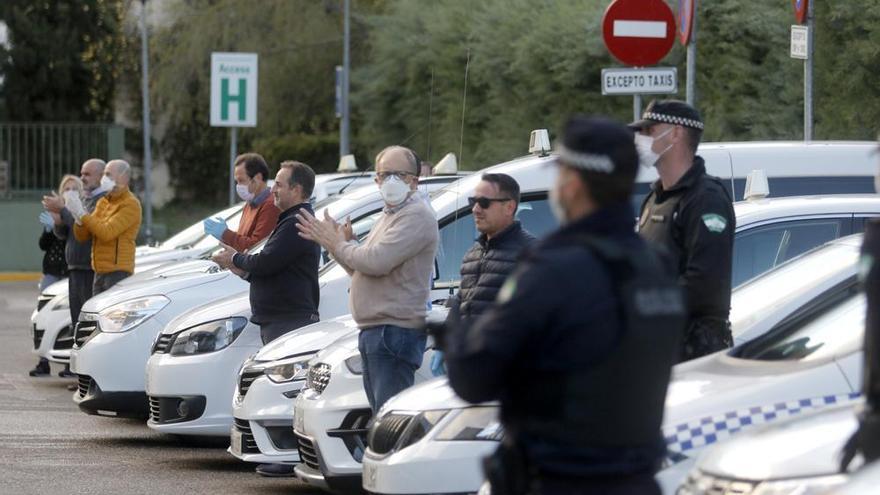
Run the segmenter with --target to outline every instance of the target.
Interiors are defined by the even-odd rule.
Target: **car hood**
[[[195,273],[208,273],[216,271],[220,271],[220,269],[213,261],[200,259],[196,259],[179,262],[173,262],[157,264],[151,264],[148,268],[138,272],[127,278],[119,282],[119,285],[130,285],[150,280],[162,279],[177,275]]]
[[[215,300],[192,309],[171,320],[162,330],[162,334],[173,334],[185,329],[207,322],[238,316],[248,318],[252,317],[248,291],[244,291]]]
[[[149,252],[136,256],[134,265],[159,263],[191,259],[197,258],[205,252],[205,250],[192,248],[170,249],[163,249],[159,248],[154,251]]]
[[[787,389],[786,374],[820,366],[827,363],[804,364],[792,361],[761,361],[732,358],[723,351],[674,367],[665,402],[664,429],[670,426],[725,412],[787,400],[780,398]],[[796,397],[800,399],[809,397]]]
[[[69,287],[67,278],[65,278],[57,282],[51,284],[44,289],[40,294],[46,297],[53,297],[62,294],[68,294],[69,290]]]
[[[449,384],[447,377],[438,377],[411,387],[390,399],[383,407],[384,411],[402,410],[411,411],[423,411],[439,409],[452,409],[468,407],[471,405],[457,396]]]
[[[775,423],[745,432],[706,452],[699,462],[698,468],[702,471],[718,477],[760,481],[819,476],[836,474],[839,470],[840,454],[844,445],[858,427],[857,412],[863,402],[833,407]]]
[[[229,276],[229,272],[220,272],[216,273],[192,273],[179,275],[158,280],[151,280],[126,286],[115,287],[88,300],[82,307],[82,311],[92,313],[99,312],[108,307],[131,299],[153,295],[163,295],[167,296],[179,290],[186,289],[191,289]]]
[[[358,353],[359,332],[355,332],[348,334],[344,334],[317,353],[310,363],[310,366],[319,363],[325,363],[333,367],[350,357]]]
[[[262,362],[273,361],[298,355],[315,353],[328,346],[338,339],[351,335],[357,335],[358,329],[356,324],[350,314],[341,317],[319,322],[296,330],[276,339],[262,348],[254,358],[255,361]]]

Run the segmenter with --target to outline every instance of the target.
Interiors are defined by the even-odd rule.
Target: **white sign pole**
[[[813,139],[813,49],[814,34],[813,1],[809,0],[807,7],[807,57],[804,63],[804,139],[806,143]]]
[[[234,165],[237,154],[237,127],[230,127],[230,164],[229,175],[230,179],[229,188],[229,202],[230,206],[235,204],[235,189],[236,183],[234,177]]]
[[[699,2],[694,0],[694,6],[692,15],[690,39],[687,48],[686,71],[686,102],[695,107],[695,87],[696,65],[696,54],[697,23]]]

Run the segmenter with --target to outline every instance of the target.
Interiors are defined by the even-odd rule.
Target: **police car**
[[[840,458],[845,444],[858,428],[857,413],[864,401],[858,400],[853,403],[830,407],[820,411],[799,415],[737,436],[705,452],[685,482],[677,491],[677,495],[708,495],[733,490],[740,495],[828,493],[830,489],[844,486],[852,472],[859,468],[863,461],[860,455],[850,464],[848,473],[840,473]],[[872,486],[876,493],[878,485]]]
[[[858,366],[853,355],[844,353],[843,359],[804,356],[788,361],[771,361],[719,353],[675,367],[667,398],[663,430],[671,454],[658,478],[666,494],[673,493],[692,465],[694,454],[703,447],[760,421],[750,416],[752,408],[774,407],[781,401],[806,401],[803,410],[851,400]],[[501,433],[495,404],[470,405],[455,396],[445,379],[441,378],[410,389],[391,399],[380,413],[372,436],[385,438],[379,451],[369,450],[364,458],[363,487],[374,494],[476,492],[483,480],[480,459],[495,450]],[[784,336],[793,323],[812,317],[840,298],[854,292],[860,236],[852,236],[829,243],[734,290],[731,315],[735,341],[742,342],[749,336],[758,338],[739,345],[731,354],[744,353],[755,342],[771,342],[760,336]],[[711,431],[703,422],[716,416],[722,421],[737,421],[738,427]],[[835,341],[844,346],[852,339],[847,337]],[[400,421],[382,421],[387,417],[401,416]],[[777,416],[790,414],[778,411]]]
[[[873,495],[876,491],[878,486],[880,486],[880,462],[874,461],[853,474],[845,484],[835,489],[829,491],[828,495]]]

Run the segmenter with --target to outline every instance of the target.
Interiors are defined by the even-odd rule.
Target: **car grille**
[[[239,392],[240,396],[244,397],[249,389],[254,380],[263,374],[262,370],[255,371],[243,370],[239,378]]]
[[[159,399],[153,397],[149,397],[149,413],[150,417],[149,419],[155,423],[161,423],[161,405]]]
[[[80,398],[84,398],[88,394],[92,380],[91,376],[80,374],[78,375],[78,393]]]
[[[317,451],[313,442],[309,439],[301,435],[297,434],[298,446],[301,462],[310,468],[316,470],[320,470],[318,459]]]
[[[331,372],[331,367],[325,363],[318,363],[317,365],[310,367],[307,376],[306,387],[313,390],[319,394],[323,392],[329,384]]]
[[[45,331],[37,328],[35,323],[33,326],[33,337],[34,349],[38,349],[42,341]]]
[[[241,450],[242,454],[259,454],[260,452],[251,430],[249,421],[236,418],[234,420],[234,427],[240,432],[242,437]]]
[[[55,350],[68,350],[72,348],[74,343],[74,331],[72,326],[68,325],[63,328],[59,333],[54,343],[53,348]]]
[[[380,455],[388,453],[392,451],[411,422],[414,417],[413,415],[395,414],[387,414],[377,421],[370,430],[368,437],[368,444],[371,450]]]
[[[160,334],[153,347],[152,352],[153,354],[160,353],[168,353],[172,344],[174,340],[175,334]]]
[[[688,477],[684,484],[675,492],[679,495],[749,495],[753,493],[758,483],[752,482],[715,477],[701,472],[693,472]]]
[[[46,305],[50,301],[55,297],[53,296],[41,295],[38,297],[37,306],[37,311],[39,311],[43,309]]]
[[[74,333],[74,348],[81,348],[98,329],[98,321],[82,321],[82,320],[77,323]]]

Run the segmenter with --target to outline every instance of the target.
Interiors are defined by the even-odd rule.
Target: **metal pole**
[[[237,155],[237,127],[230,127],[230,157],[229,180],[229,205],[235,205],[235,190],[234,167],[235,159]]]
[[[141,18],[142,64],[142,92],[143,122],[144,174],[145,232],[146,240],[148,244],[153,241],[152,220],[152,200],[151,195],[152,191],[151,176],[152,161],[151,150],[150,105],[148,78],[148,50],[146,0],[141,0],[142,6]]]
[[[350,123],[349,116],[350,112],[349,101],[350,61],[350,0],[344,0],[344,41],[342,94],[342,119],[340,133],[340,156],[349,154],[350,147],[349,143]]]
[[[633,96],[633,121],[638,121],[641,117],[641,112],[642,100],[641,95],[637,94]]]
[[[807,7],[807,58],[804,62],[804,139],[806,143],[813,139],[813,55],[814,49],[813,45],[814,37],[813,0],[809,0]]]
[[[687,67],[686,82],[686,100],[688,104],[695,106],[695,88],[696,66],[696,47],[698,8],[699,2],[695,0],[694,6],[690,39],[687,48],[687,59],[686,63]]]

